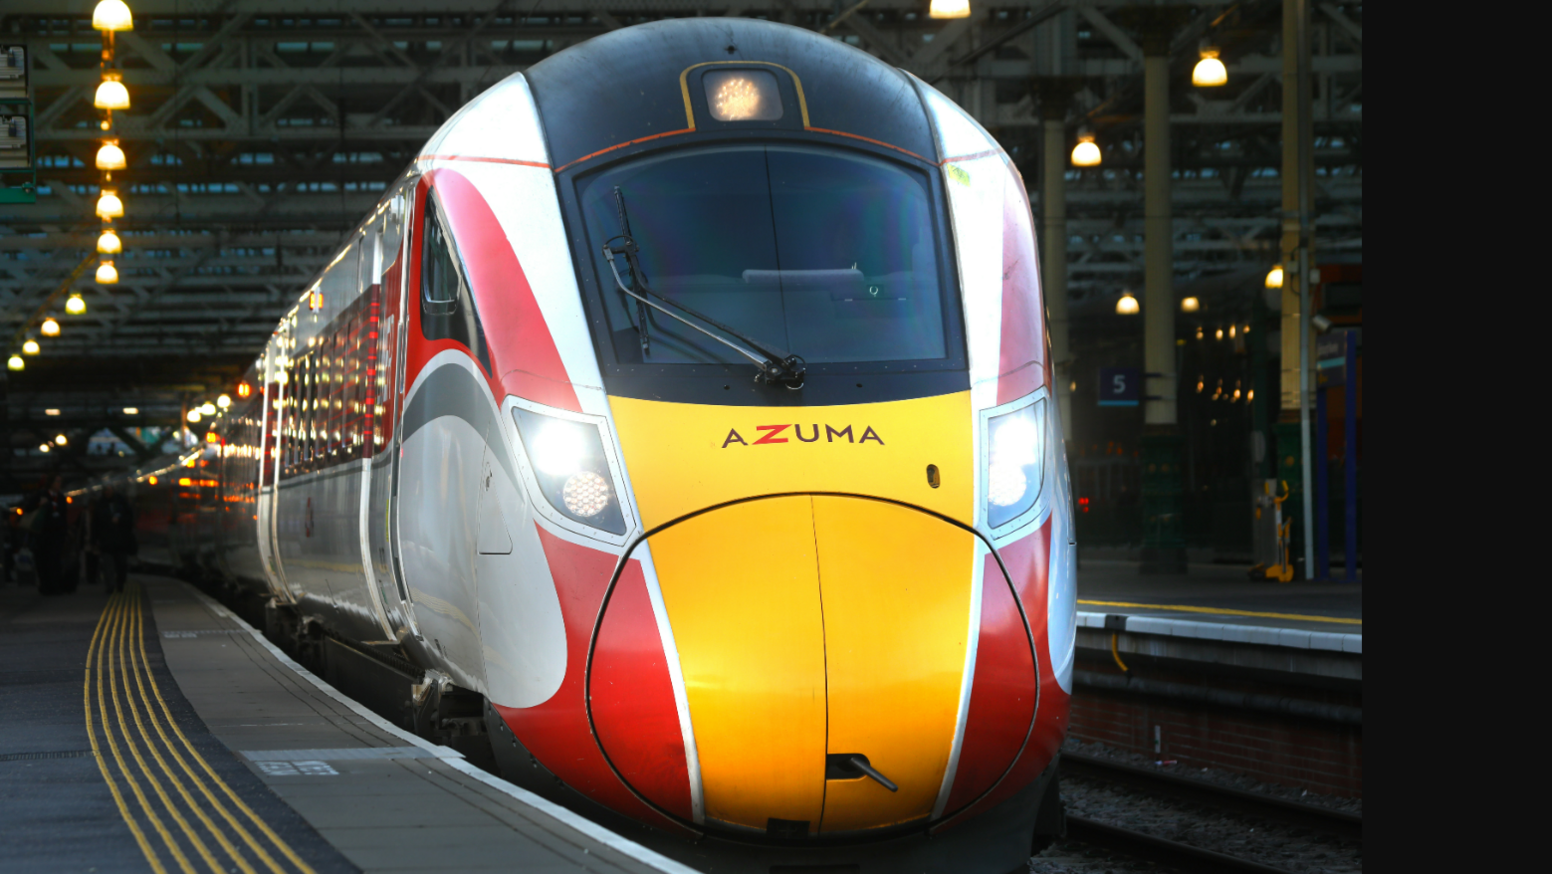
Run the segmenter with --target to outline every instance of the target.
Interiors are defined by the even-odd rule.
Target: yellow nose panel
[[[884,403],[811,407],[749,407],[693,405],[613,397],[609,401],[643,523],[649,529],[696,511],[732,500],[775,494],[835,492],[883,497],[926,508],[973,525],[973,451],[969,391],[940,396]],[[940,487],[929,485],[927,465],[938,467]]]
[[[972,534],[928,515],[895,505],[862,499],[815,496],[813,508],[823,606],[828,685],[828,753],[866,755],[871,765],[900,787],[894,794],[870,778],[828,781],[821,831],[832,832],[882,827],[929,816],[942,783],[956,727],[962,674],[965,662],[975,547]]]
[[[730,506],[688,520],[652,536],[650,547],[679,654],[700,764],[707,819],[765,830],[770,818],[810,822],[810,831],[818,829],[825,792],[825,651],[810,497],[774,498]]]

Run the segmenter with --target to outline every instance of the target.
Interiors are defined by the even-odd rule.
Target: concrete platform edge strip
[[[667,874],[700,874],[696,870],[673,860],[607,829],[570,810],[488,773],[468,763],[461,753],[418,737],[389,722],[342,694],[292,659],[244,620],[187,583],[180,583],[200,602],[219,617],[235,622],[286,667],[378,728],[428,752],[449,766],[591,838],[600,843]]]
[[[1362,655],[1362,634],[1354,634],[1182,620],[1172,618],[1077,611],[1077,626],[1111,631],[1256,644],[1310,650],[1321,650]]]

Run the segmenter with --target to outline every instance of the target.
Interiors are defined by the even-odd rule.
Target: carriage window
[[[435,209],[428,209],[424,227],[424,242],[422,256],[422,286],[424,302],[435,305],[431,311],[440,314],[447,314],[456,310],[459,294],[459,279],[451,247]]]

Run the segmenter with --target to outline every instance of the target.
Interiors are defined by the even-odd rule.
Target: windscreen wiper
[[[773,345],[756,340],[692,308],[667,298],[651,289],[644,279],[645,273],[639,262],[639,247],[631,235],[622,191],[617,185],[614,189],[621,225],[622,234],[605,242],[603,249],[619,290],[637,302],[638,324],[644,356],[650,349],[647,307],[662,313],[732,349],[755,364],[759,370],[755,381],[795,388],[802,387],[806,370],[804,359]],[[633,286],[641,288],[641,293],[625,285],[617,266],[616,257],[624,255]],[[669,307],[676,309],[716,328],[720,334],[692,321]],[[662,304],[648,297],[656,297]]]

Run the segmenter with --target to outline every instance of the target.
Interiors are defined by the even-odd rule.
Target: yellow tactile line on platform
[[[1189,606],[1086,600],[1079,599],[1077,603],[1081,605],[1147,609],[1218,615],[1226,615],[1356,625],[1362,625],[1362,619],[1341,618],[1313,615],[1247,611],[1220,608]]]
[[[87,726],[93,752],[121,814],[154,872],[167,874],[168,868],[140,821],[147,822],[183,874],[195,874],[195,864],[163,817],[169,816],[199,861],[218,874],[227,870],[205,841],[211,838],[243,874],[260,874],[231,838],[235,836],[270,874],[286,874],[291,870],[314,874],[311,868],[219,777],[180,729],[160,691],[145,653],[143,611],[138,585],[131,585],[126,593],[111,596],[94,633],[88,653],[84,692]],[[210,782],[292,865],[279,863],[211,788]],[[119,789],[121,778],[139,806],[133,809]],[[98,735],[99,729],[111,756],[104,757]],[[184,815],[185,809],[198,821],[197,826]],[[166,730],[169,726],[179,742],[175,744]],[[150,787],[150,795],[142,788],[142,781]],[[231,834],[215,821],[222,820]]]

